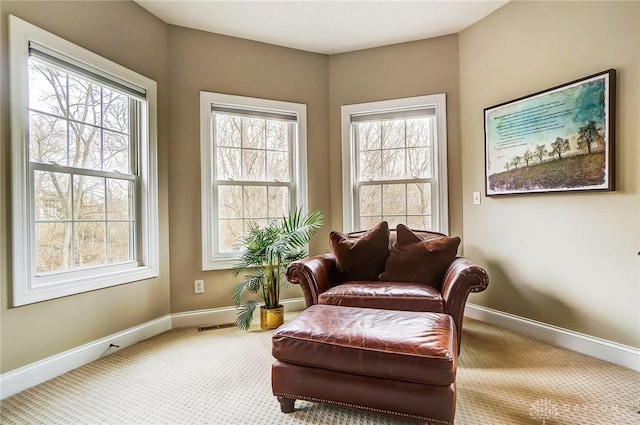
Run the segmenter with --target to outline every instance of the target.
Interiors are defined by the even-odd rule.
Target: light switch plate
[[[476,205],[480,205],[481,201],[480,192],[476,191],[477,192],[473,192],[473,204]]]

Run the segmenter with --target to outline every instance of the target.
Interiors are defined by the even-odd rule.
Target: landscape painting
[[[612,69],[531,95],[485,109],[485,134],[486,196],[496,195],[541,192],[596,190],[614,190],[615,69]]]

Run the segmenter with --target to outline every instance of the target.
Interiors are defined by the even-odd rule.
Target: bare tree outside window
[[[381,220],[387,220],[391,228],[401,223],[417,229],[431,229],[431,185],[430,180],[433,176],[432,155],[434,124],[434,117],[396,119],[377,121],[369,121],[354,123],[354,134],[357,153],[357,185],[356,194],[360,229],[368,229]]]
[[[131,157],[132,138],[130,128],[132,101],[130,97],[88,79],[34,58],[29,58],[29,160],[34,191],[35,225],[35,247],[36,273],[42,274],[130,261],[134,259],[135,220],[134,215],[135,177]]]
[[[292,203],[292,193],[291,146],[295,123],[276,119],[237,115],[214,112],[215,175],[217,182],[217,253],[230,253],[238,251],[237,243],[248,229],[251,223],[262,226],[289,213]]]

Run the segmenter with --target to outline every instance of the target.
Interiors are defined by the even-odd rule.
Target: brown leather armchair
[[[458,350],[460,352],[464,309],[468,295],[472,292],[481,292],[487,288],[489,280],[485,270],[464,257],[456,257],[446,271],[440,289],[424,284],[408,282],[366,281],[347,281],[338,268],[334,254],[328,253],[322,255],[312,256],[292,263],[288,266],[286,274],[289,281],[302,287],[307,307],[316,304],[325,304],[385,309],[390,310],[423,311],[446,313],[453,318],[457,330]],[[427,240],[431,238],[446,236],[439,232],[413,231],[420,239]],[[391,246],[396,239],[396,232],[392,229],[389,236]],[[353,232],[346,235],[352,238],[357,238],[366,232]]]

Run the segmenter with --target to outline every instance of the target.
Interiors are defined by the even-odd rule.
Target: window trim
[[[214,209],[213,188],[215,177],[213,142],[212,104],[223,107],[238,108],[279,112],[296,115],[298,132],[294,135],[291,149],[292,169],[291,181],[294,188],[294,200],[297,208],[303,208],[308,205],[307,156],[307,130],[306,105],[304,104],[266,99],[201,91],[200,95],[201,153],[201,212],[202,234],[202,271],[231,269],[237,261],[239,255],[215,255],[214,221],[215,213]]]
[[[356,150],[352,124],[352,118],[371,114],[393,114],[405,110],[409,111],[427,108],[435,108],[436,124],[436,142],[433,146],[434,174],[430,180],[434,181],[439,199],[437,207],[432,210],[432,224],[433,230],[448,234],[449,228],[448,209],[447,146],[446,93],[438,94],[346,105],[341,106],[342,156],[342,188],[343,210],[343,232],[350,232],[356,230],[355,226],[357,209],[354,204],[356,197],[357,167],[355,154]]]
[[[151,278],[159,276],[157,156],[157,91],[156,82],[10,14],[9,19],[10,96],[11,130],[12,205],[13,307],[19,306]],[[70,59],[72,64],[83,64],[115,78],[146,90],[146,102],[140,102],[140,117],[144,124],[135,130],[140,132],[138,157],[140,185],[139,192],[138,240],[139,254],[137,261],[55,273],[38,283],[35,274],[33,249],[35,242],[33,224],[35,220],[28,151],[28,62],[30,41]]]

